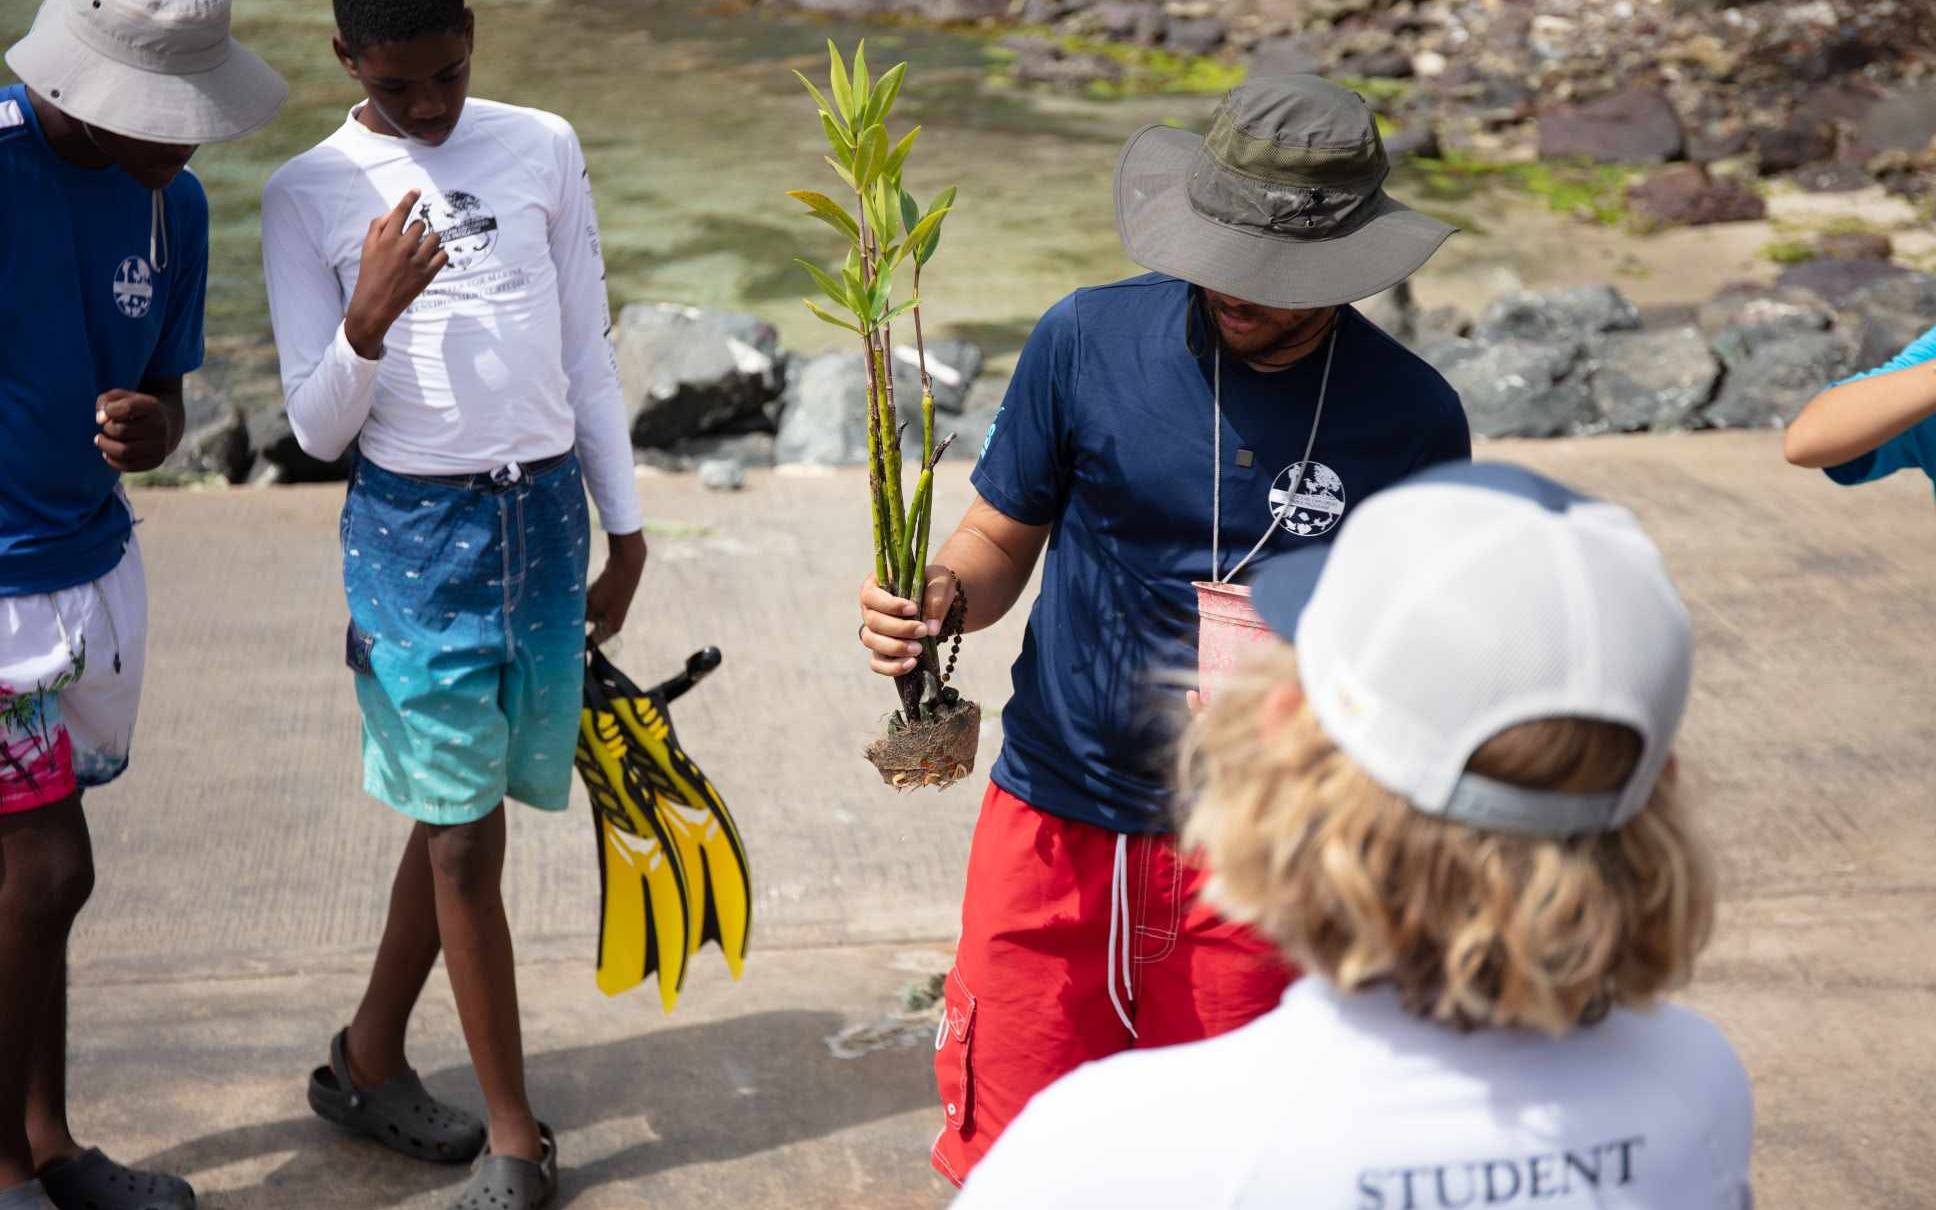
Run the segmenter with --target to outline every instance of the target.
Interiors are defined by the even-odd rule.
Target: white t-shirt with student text
[[[1558,1039],[1522,1030],[1458,1031],[1408,1015],[1390,990],[1345,994],[1314,976],[1293,985],[1279,1008],[1244,1029],[1205,1042],[1126,1054],[1083,1067],[1034,1098],[972,1175],[955,1210],[1077,1207],[1113,1210],[1296,1207],[1300,1210],[1568,1210],[1749,1210],[1752,1104],[1748,1078],[1730,1045],[1710,1021],[1681,1007],[1615,1012],[1599,1024]]]
[[[609,336],[611,327],[597,223],[581,147],[569,123],[553,114],[472,98],[447,141],[438,147],[370,131],[352,115],[331,136],[276,171],[265,188],[262,209],[265,272],[290,424],[306,452],[330,460],[357,442],[364,456],[393,472],[433,475],[480,473],[577,450],[604,529],[621,534],[641,528],[627,420]],[[343,318],[358,279],[363,245],[372,220],[387,214],[412,189],[422,192],[411,216],[438,233],[450,262],[391,329],[380,359],[359,357],[343,334]]]

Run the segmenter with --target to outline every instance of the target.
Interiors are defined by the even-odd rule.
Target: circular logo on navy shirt
[[[151,267],[143,257],[135,256],[124,259],[116,269],[113,285],[113,296],[117,309],[129,319],[140,319],[148,313],[152,304],[154,291]]]
[[[1329,532],[1342,519],[1347,503],[1344,486],[1338,474],[1323,463],[1310,462],[1291,465],[1280,472],[1269,494],[1269,503],[1273,517],[1282,514],[1282,528],[1300,537],[1317,537]]]
[[[481,265],[491,257],[498,239],[499,223],[491,209],[477,196],[464,191],[453,190],[442,194],[428,193],[419,202],[416,216],[440,237],[442,250],[447,254],[449,269],[460,273]]]

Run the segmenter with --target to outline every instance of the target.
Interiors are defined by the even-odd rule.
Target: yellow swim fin
[[[664,1010],[671,1012],[684,985],[690,941],[688,874],[681,849],[652,806],[653,790],[640,780],[617,717],[588,682],[575,763],[591,797],[597,838],[602,900],[597,970],[598,987],[609,996],[634,988],[656,972]]]
[[[588,678],[623,728],[627,760],[641,782],[651,789],[654,814],[681,856],[688,881],[689,945],[694,952],[708,942],[719,944],[733,979],[741,977],[750,943],[752,905],[751,866],[735,819],[708,778],[681,746],[666,704],[718,665],[719,654],[711,649],[689,659],[686,673],[648,692],[641,689],[599,653],[591,655]]]
[[[709,941],[720,945],[733,979],[741,977],[750,940],[752,888],[749,863],[735,820],[709,780],[680,746],[664,704],[656,693],[613,698],[611,704],[626,734],[628,750],[641,779],[653,788],[658,816],[680,851],[688,877],[688,903],[692,918],[691,947],[695,951]]]

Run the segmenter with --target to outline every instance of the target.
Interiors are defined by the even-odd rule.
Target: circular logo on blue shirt
[[[113,285],[113,296],[117,309],[129,319],[140,319],[148,313],[153,301],[152,269],[144,258],[136,256],[124,259],[116,269]]]
[[[1268,496],[1273,517],[1280,516],[1283,528],[1300,537],[1318,537],[1332,530],[1342,518],[1347,507],[1346,493],[1340,476],[1326,465],[1316,462],[1291,464],[1279,473]]]

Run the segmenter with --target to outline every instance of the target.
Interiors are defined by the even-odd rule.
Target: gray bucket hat
[[[1369,297],[1406,279],[1424,264],[1456,229],[1406,207],[1382,191],[1391,167],[1370,108],[1358,95],[1314,75],[1254,79],[1233,90],[1218,109],[1207,137],[1157,125],[1132,136],[1121,156],[1115,181],[1119,232],[1130,257],[1140,265],[1258,305],[1291,309],[1341,305]]]
[[[109,132],[144,141],[189,145],[220,143],[250,133],[270,121],[287,98],[288,87],[273,69],[230,37],[230,0],[44,0],[30,33],[6,52],[5,61],[21,80],[69,116]]]

